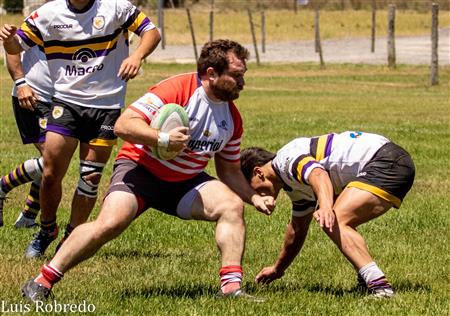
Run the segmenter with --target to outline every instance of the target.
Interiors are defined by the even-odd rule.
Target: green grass
[[[353,315],[449,315],[450,287],[449,269],[450,265],[449,233],[450,221],[449,94],[450,68],[440,68],[440,86],[428,87],[429,71],[426,66],[400,66],[394,71],[381,66],[329,65],[325,71],[312,64],[267,65],[260,67],[250,64],[246,87],[237,103],[245,122],[244,146],[256,145],[275,150],[296,136],[308,136],[352,129],[383,134],[407,149],[413,157],[417,168],[416,181],[400,210],[392,210],[385,215],[361,227],[360,231],[367,240],[372,254],[398,291],[395,299],[383,301],[368,300],[351,289],[355,286],[354,271],[328,238],[313,223],[302,253],[286,272],[284,278],[266,287],[258,287],[251,281],[261,268],[274,262],[282,243],[283,232],[290,216],[289,203],[285,195],[281,196],[275,213],[270,218],[260,214],[250,207],[246,207],[247,247],[244,260],[245,284],[249,291],[268,298],[266,303],[256,305],[246,302],[213,299],[218,287],[219,256],[213,240],[214,224],[180,220],[152,210],[145,213],[120,237],[103,247],[95,257],[71,270],[53,290],[60,303],[81,303],[85,300],[95,305],[98,314],[121,315]],[[0,231],[0,300],[15,303],[20,302],[19,289],[24,280],[37,273],[42,261],[26,261],[21,256],[33,233],[28,230],[16,230],[11,227],[27,192],[25,187],[12,191],[6,204],[5,225]],[[10,107],[10,82],[6,71],[1,69],[0,138],[0,173],[5,173],[19,162],[37,154],[32,147],[21,146]],[[170,75],[195,69],[193,65],[163,65],[147,64],[143,75],[130,82],[127,97],[128,103],[140,96],[150,84]],[[71,192],[77,181],[77,164],[75,159],[64,181],[64,196],[59,212],[59,223],[62,228],[68,219]],[[109,162],[102,184],[103,193],[112,168]],[[47,254],[53,254],[53,244]],[[92,217],[99,211],[97,205]]]

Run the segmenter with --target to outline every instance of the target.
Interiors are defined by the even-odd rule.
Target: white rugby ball
[[[174,103],[170,103],[162,106],[155,114],[151,122],[150,126],[162,132],[168,133],[171,130],[177,127],[189,127],[189,118],[185,110],[179,105]],[[157,158],[164,160],[169,160],[175,158],[179,152],[175,151],[168,151],[167,148],[160,147],[156,146],[152,147],[152,151]]]

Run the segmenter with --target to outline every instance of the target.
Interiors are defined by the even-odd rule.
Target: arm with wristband
[[[6,53],[6,62],[8,71],[11,77],[14,81],[15,86],[16,90],[16,95],[19,101],[19,105],[23,108],[33,111],[36,105],[36,95],[32,88],[27,84],[23,71],[21,59],[20,54],[10,54]]]

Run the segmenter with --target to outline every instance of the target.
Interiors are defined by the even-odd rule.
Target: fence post
[[[191,16],[189,8],[186,8],[187,18],[188,16],[188,21],[190,29],[192,39],[194,51],[195,59],[197,62],[198,58],[197,47],[196,42],[194,30]]]
[[[166,40],[165,39],[164,19],[164,15],[163,0],[158,0],[158,24],[161,34],[161,48],[164,49],[165,49]]]
[[[211,4],[211,8],[209,16],[209,28],[210,26],[209,35],[210,41],[213,41],[213,37],[214,23],[214,0],[210,0]]]
[[[314,24],[315,26],[315,48],[317,53],[319,53],[320,61],[321,68],[325,68],[325,62],[324,64],[322,49],[320,37],[320,10],[317,8],[315,12],[315,20]]]
[[[264,8],[261,12],[261,41],[262,53],[265,53],[266,51],[265,43],[266,41],[266,28],[265,15],[265,11]]]
[[[431,40],[432,44],[431,65],[430,69],[431,73],[430,82],[432,86],[439,84],[438,71],[438,23],[439,7],[439,3],[432,3],[432,23]]]
[[[396,61],[395,40],[395,19],[396,7],[393,3],[389,5],[388,20],[388,44],[387,42],[388,48],[388,67],[391,68],[395,68],[396,66]]]
[[[254,26],[252,18],[252,14],[250,8],[247,9],[249,19],[250,27],[252,35],[253,42],[255,53],[256,60],[258,67],[260,64],[259,54],[258,51],[257,44],[255,32]]]
[[[372,20],[371,39],[371,51],[372,53],[375,52],[375,46],[376,28],[376,1],[374,0],[372,0]]]

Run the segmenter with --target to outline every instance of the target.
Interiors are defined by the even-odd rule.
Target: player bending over
[[[276,199],[280,190],[284,189],[292,201],[292,218],[287,228],[284,239],[284,245],[275,264],[260,271],[255,282],[267,284],[283,276],[285,271],[300,251],[305,240],[311,219],[315,219],[357,271],[358,285],[377,297],[390,297],[395,294],[384,274],[371,257],[364,239],[357,231],[357,227],[387,212],[392,206],[399,208],[403,199],[413,184],[415,169],[412,159],[406,151],[383,136],[368,133],[347,131],[339,134],[332,133],[318,137],[295,139],[283,147],[275,154],[258,147],[249,148],[244,150],[241,157],[241,169],[254,190],[264,196],[271,196]]]

